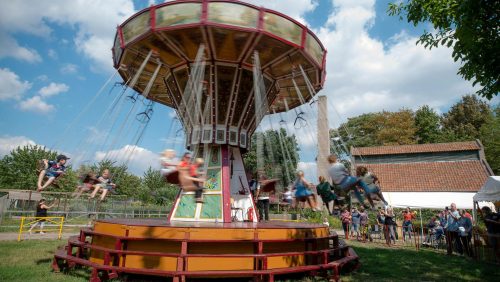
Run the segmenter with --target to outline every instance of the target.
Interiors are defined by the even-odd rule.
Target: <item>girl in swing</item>
[[[111,179],[110,178],[110,173],[109,169],[105,169],[104,171],[103,169],[102,175],[97,178],[98,182],[95,186],[94,190],[90,196],[91,199],[94,198],[99,191],[103,191],[100,198],[100,202],[104,200],[108,192],[115,188],[116,184],[112,183]]]

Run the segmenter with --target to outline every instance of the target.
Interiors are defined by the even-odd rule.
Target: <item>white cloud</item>
[[[25,92],[31,88],[32,84],[27,81],[21,81],[18,75],[7,68],[0,68],[0,101],[4,100],[13,99],[17,100],[21,99]]]
[[[46,75],[40,75],[35,78],[38,80],[44,82],[48,80],[50,78]]]
[[[25,100],[24,100],[19,103],[19,108],[24,111],[29,111],[41,114],[45,114],[53,111],[55,108],[54,106],[47,103],[39,96],[34,96],[30,98]]]
[[[122,23],[127,18],[135,13],[133,1],[129,0],[106,1],[102,0],[90,2],[86,1],[66,1],[62,0],[52,1],[35,1],[28,4],[21,1],[5,1],[0,12],[0,35],[4,34],[3,38],[8,38],[11,43],[8,48],[4,48],[4,40],[2,40],[2,50],[0,56],[15,56],[17,51],[14,47],[18,45],[12,35],[20,32],[46,38],[53,36],[53,31],[49,24],[72,26],[75,30],[75,36],[72,40],[76,47],[76,50],[88,57],[94,62],[95,69],[108,71],[112,69],[111,49],[117,25]],[[31,59],[37,61],[34,53]]]
[[[8,154],[13,150],[18,147],[22,147],[28,145],[36,145],[35,141],[32,140],[24,136],[1,136],[0,139],[0,157],[2,157]]]
[[[60,72],[64,74],[73,74],[77,72],[78,70],[78,66],[74,64],[68,63],[69,64],[65,64],[62,68],[61,66]]]
[[[277,11],[286,15],[302,23],[303,24],[307,24],[304,18],[304,14],[308,12],[313,11],[318,5],[317,1],[309,0],[294,0],[293,3],[291,1],[275,0],[250,0],[244,1],[257,6],[262,6],[269,9]]]
[[[119,163],[126,163],[128,160],[128,165],[129,171],[139,176],[141,176],[150,166],[155,169],[160,169],[159,155],[147,149],[138,146],[130,145],[126,145],[121,148],[107,152],[100,151],[96,152],[94,157],[96,161],[100,161],[105,158],[110,159]]]
[[[52,82],[47,86],[43,87],[37,92],[39,93],[41,97],[45,98],[57,95],[61,93],[66,92],[69,90],[69,86],[63,83],[56,83]]]
[[[58,56],[57,52],[53,49],[49,49],[48,52],[48,56],[53,59],[57,59],[58,57]]]
[[[470,83],[455,75],[460,65],[452,61],[450,48],[436,48],[429,50],[420,45],[415,45],[417,38],[411,37],[404,31],[397,33],[386,42],[370,37],[368,30],[374,23],[375,17],[374,0],[354,1],[338,0],[333,1],[334,9],[328,20],[326,25],[317,31],[318,36],[328,50],[327,65],[327,77],[324,89],[320,93],[329,97],[330,119],[330,124],[338,125],[340,121],[332,107],[336,108],[343,119],[364,113],[385,110],[397,110],[403,107],[415,109],[422,105],[427,104],[434,108],[445,107],[453,103],[463,95],[474,91]]]
[[[2,42],[2,48],[0,48],[0,58],[10,57],[31,63],[37,63],[42,61],[41,57],[37,51],[33,49],[28,47],[20,46],[16,40],[11,36],[2,30],[1,23],[0,26],[0,42]],[[0,11],[0,15],[2,14]]]

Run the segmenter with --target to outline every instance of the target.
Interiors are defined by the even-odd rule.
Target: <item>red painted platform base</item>
[[[88,266],[93,269],[90,281],[100,281],[116,277],[124,273],[172,277],[177,281],[185,281],[188,277],[211,278],[251,277],[263,281],[274,281],[275,276],[294,273],[306,273],[324,276],[338,281],[341,268],[354,268],[358,266],[358,257],[350,247],[340,244],[336,233],[331,234],[325,225],[283,222],[250,223],[246,222],[224,223],[178,222],[167,222],[163,220],[147,220],[115,219],[97,221],[93,229],[82,229],[80,235],[70,238],[65,249],[57,252],[54,258],[53,267],[56,271],[78,265]]]

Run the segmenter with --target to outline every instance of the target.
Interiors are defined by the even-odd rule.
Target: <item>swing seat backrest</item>
[[[179,178],[179,172],[178,170],[174,170],[166,175],[165,176],[166,183],[167,182],[171,184],[176,184],[176,185],[180,183]]]

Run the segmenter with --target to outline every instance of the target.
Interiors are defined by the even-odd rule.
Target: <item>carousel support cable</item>
[[[61,135],[61,136],[65,136],[68,132],[69,129],[74,127],[76,123],[97,99],[102,93],[103,91],[113,78],[117,75],[120,68],[118,68],[108,79],[89,102],[78,114],[73,120],[65,129]],[[55,147],[59,146],[60,142],[65,139],[63,138],[57,138],[55,143],[54,143],[50,149],[51,150],[55,149]]]
[[[133,89],[133,88],[136,84],[141,74],[148,62],[151,56],[152,56],[153,50],[150,50],[148,54],[144,60],[141,64],[138,70],[135,74],[132,80],[129,85],[129,87]]]
[[[281,133],[281,128],[278,128],[277,133],[278,131],[278,136],[279,142],[284,160],[287,185],[291,183],[290,175],[288,167],[288,164],[291,163],[291,158],[289,158],[288,151],[284,145],[284,142]],[[274,132],[272,121],[272,119],[270,119],[270,122],[271,128]],[[276,114],[276,113],[273,107],[273,113]]]
[[[104,132],[105,136],[105,141],[101,144],[105,144],[107,142],[110,132],[110,128],[103,127],[102,124],[105,118],[114,122],[110,123],[110,125],[115,123],[116,118],[124,103],[124,99],[125,93],[128,88],[124,87],[118,96],[117,94],[108,107],[103,113],[98,121],[95,126],[97,132]],[[83,141],[81,138],[79,145],[76,147],[79,148]],[[90,142],[90,144],[97,143],[95,142]],[[117,106],[120,101],[121,102],[117,108]],[[87,157],[86,153],[83,157]],[[88,143],[85,147],[87,148]],[[91,140],[94,141],[96,140]]]

